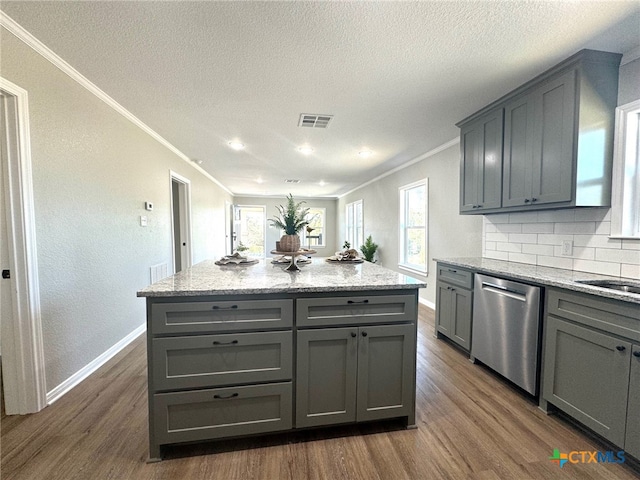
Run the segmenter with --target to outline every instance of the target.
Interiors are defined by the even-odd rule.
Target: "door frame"
[[[175,238],[173,185],[174,181],[180,184],[180,223],[181,239],[186,238],[186,242],[185,249],[181,250],[181,270],[190,267],[193,263],[192,250],[191,205],[191,183],[189,179],[171,170],[170,171],[170,201],[171,223],[171,234],[172,250],[173,270],[176,274],[175,268],[176,264],[175,245]]]
[[[42,332],[33,190],[31,162],[28,92],[0,76],[0,87],[9,101],[7,106],[12,112],[10,121],[16,125],[16,133],[4,139],[9,150],[4,178],[5,193],[7,201],[7,231],[9,239],[9,251],[12,280],[12,294],[13,314],[11,319],[13,338],[2,337],[2,343],[13,341],[13,349],[3,349],[3,370],[7,368],[11,375],[4,380],[6,414],[25,414],[40,411],[46,406],[46,388],[44,350]]]

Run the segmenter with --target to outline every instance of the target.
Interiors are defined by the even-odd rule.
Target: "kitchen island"
[[[150,461],[161,459],[163,445],[392,418],[403,418],[408,428],[415,425],[415,380],[418,289],[427,286],[420,281],[368,262],[357,264],[315,259],[298,272],[287,272],[283,266],[263,260],[254,265],[220,266],[208,260],[139,291],[138,296],[147,300],[147,335]]]

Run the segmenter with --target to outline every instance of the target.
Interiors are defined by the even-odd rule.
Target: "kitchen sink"
[[[640,283],[637,283],[620,280],[579,280],[575,282],[578,283],[595,286],[608,289],[616,290],[629,293],[640,294]]]

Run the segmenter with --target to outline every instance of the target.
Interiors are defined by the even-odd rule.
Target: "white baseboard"
[[[136,329],[91,362],[50,391],[46,395],[46,404],[50,405],[59,399],[65,394],[84,380],[112,358],[134,340],[146,331],[146,323]]]
[[[434,303],[422,298],[423,297],[419,297],[419,303],[423,304],[424,305],[433,310],[436,308],[435,303]]]

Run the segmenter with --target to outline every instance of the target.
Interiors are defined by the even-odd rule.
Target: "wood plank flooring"
[[[417,429],[406,430],[397,422],[385,422],[356,426],[346,426],[228,441],[170,447],[163,462],[147,464],[147,407],[146,356],[144,336],[139,338],[93,375],[53,405],[34,415],[1,417],[1,457],[0,473],[2,480],[194,479],[259,480],[343,479],[356,480],[447,479],[638,479],[640,475],[627,464],[567,464],[561,469],[549,460],[554,448],[566,453],[573,450],[602,451],[610,449],[560,418],[543,414],[532,400],[484,367],[470,364],[467,356],[446,342],[433,337],[433,311],[420,305],[417,374]]]

